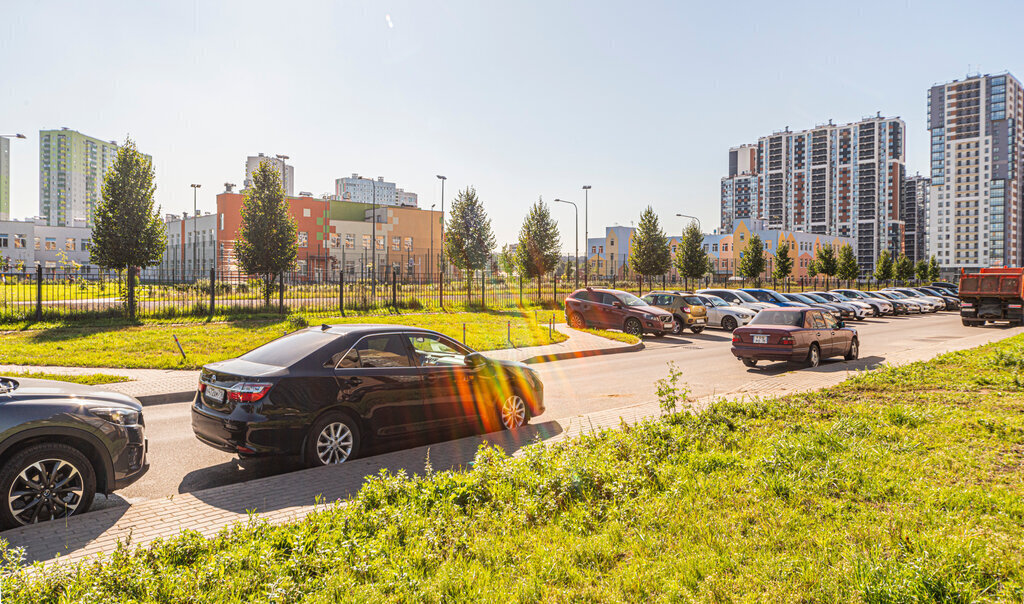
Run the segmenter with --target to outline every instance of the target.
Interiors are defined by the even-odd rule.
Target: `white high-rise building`
[[[928,94],[928,126],[931,136],[931,181],[928,235],[929,247],[941,267],[954,270],[998,266],[1018,266],[1022,265],[1024,218],[1021,210],[1024,162],[1021,151],[1024,146],[1024,91],[1020,82],[1008,73],[997,75],[974,76],[931,87]]]
[[[267,156],[260,152],[257,156],[248,156],[246,162],[246,172],[243,187],[246,188],[250,187],[252,183],[252,174],[259,166],[261,162],[267,162],[281,175],[285,195],[290,197],[294,196],[294,168],[286,163],[287,156]]]
[[[357,174],[352,174],[350,178],[336,178],[336,196],[340,199],[359,203],[374,204],[385,206],[399,206],[418,207],[418,198],[417,194],[397,188],[395,183],[385,181],[383,177],[377,177],[377,179],[365,178]]]

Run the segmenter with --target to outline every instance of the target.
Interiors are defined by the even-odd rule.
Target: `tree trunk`
[[[269,274],[265,274],[263,278],[264,286],[264,291],[265,307],[268,308],[270,307],[270,300],[272,283],[273,275]]]

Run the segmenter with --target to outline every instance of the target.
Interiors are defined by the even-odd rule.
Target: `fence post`
[[[557,292],[558,276],[557,274],[554,274],[553,283],[553,304],[557,304],[557,300],[558,296]]]
[[[519,306],[522,307],[523,305],[523,277],[521,273],[519,276]]]
[[[344,294],[345,286],[345,275],[344,269],[339,272],[339,308],[341,316],[344,317],[345,315]]]
[[[442,271],[439,278],[439,305],[442,310],[444,309],[444,274]]]
[[[135,300],[135,288],[134,267],[128,267],[127,272],[127,276],[128,280],[127,287],[128,319],[134,321],[136,317]]]
[[[392,282],[392,308],[397,310],[397,272],[393,271],[391,272]]]
[[[210,299],[209,318],[211,321],[213,320],[215,304],[216,276],[216,272],[214,267],[210,267]]]
[[[284,314],[284,281],[283,277],[284,273],[282,271],[279,275],[279,313]]]
[[[486,281],[486,276],[482,270],[481,273],[481,308],[484,309],[486,308],[486,296],[485,292],[486,286],[485,287]]]
[[[35,312],[36,321],[42,321],[42,291],[43,269],[42,265],[38,264],[36,267],[36,313]]]

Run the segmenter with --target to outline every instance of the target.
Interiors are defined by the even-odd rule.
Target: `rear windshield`
[[[766,310],[759,313],[751,320],[750,325],[770,325],[803,326],[803,312],[795,310]]]
[[[703,305],[704,301],[697,296],[683,296],[684,301],[688,304],[693,305]]]
[[[319,331],[301,330],[281,337],[242,355],[239,359],[251,362],[282,367],[287,367],[315,352],[338,337],[338,335]]]

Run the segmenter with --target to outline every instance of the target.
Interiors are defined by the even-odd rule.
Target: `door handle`
[[[437,381],[437,376],[433,374],[427,374],[425,377],[425,381],[429,383],[433,383]]]
[[[347,384],[351,386],[357,386],[363,383],[363,382],[362,378],[358,377],[352,377],[347,379]]]

